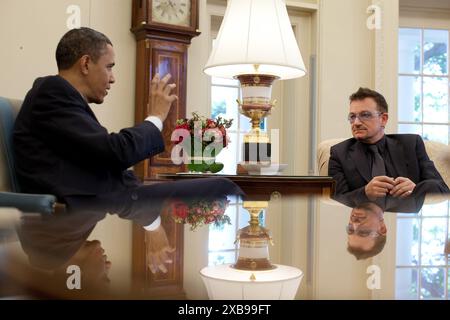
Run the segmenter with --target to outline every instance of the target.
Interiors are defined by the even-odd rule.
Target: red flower
[[[186,131],[191,132],[189,127],[188,123],[184,123],[177,125],[175,128],[175,130],[188,130]],[[181,134],[178,138],[178,141],[174,141],[174,144],[178,144],[182,142],[184,138]]]
[[[216,127],[216,123],[215,121],[211,119],[207,119],[206,129],[207,128],[214,128]]]
[[[177,125],[175,129],[184,129],[189,131],[191,138],[191,140],[196,139],[201,139],[203,148],[210,144],[212,142],[209,140],[203,140],[206,131],[210,129],[219,129],[222,136],[222,141],[214,141],[215,144],[222,144],[223,147],[225,147],[229,144],[230,140],[226,133],[226,129],[231,128],[233,120],[228,120],[224,119],[220,116],[215,119],[208,118],[201,116],[194,112],[192,114],[193,117],[189,119],[185,118],[177,120]],[[173,144],[177,144],[181,143],[184,139],[183,137],[179,137],[177,142],[176,140]],[[198,125],[199,122],[201,126],[195,128],[194,124]]]
[[[228,143],[227,135],[226,134],[226,130],[224,126],[221,126],[217,129],[219,129],[222,135],[223,141],[223,147],[226,147]]]
[[[213,215],[207,215],[205,218],[205,223],[208,224],[209,224],[215,221],[215,216]]]
[[[186,123],[182,123],[184,124],[177,125],[175,129],[184,129],[189,131],[189,125]]]
[[[182,219],[186,219],[188,216],[189,212],[189,208],[184,202],[178,201],[176,201],[171,204],[172,206],[172,213],[177,217],[181,218]]]

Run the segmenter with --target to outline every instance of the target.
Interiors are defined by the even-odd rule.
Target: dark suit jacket
[[[450,192],[447,186],[426,153],[425,147],[421,137],[413,134],[391,134],[386,136],[386,146],[398,176],[406,177],[418,185],[422,183],[427,183],[432,184],[440,192]],[[362,143],[353,138],[351,138],[331,147],[329,165],[329,175],[335,179],[336,183],[336,195],[346,194],[360,198],[365,196],[364,186],[372,179],[370,169],[370,163],[368,163]]]
[[[134,174],[126,169],[144,159],[163,151],[164,145],[161,133],[153,123],[146,121],[133,127],[124,129],[117,133],[108,133],[107,129],[100,125],[91,109],[76,89],[68,82],[60,76],[49,76],[35,80],[32,88],[25,97],[24,102],[16,121],[13,136],[13,142],[17,175],[22,192],[33,193],[48,193],[57,195],[62,201],[66,196],[93,195],[123,190],[139,184]]]

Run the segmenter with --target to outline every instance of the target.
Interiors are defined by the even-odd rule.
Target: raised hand
[[[174,83],[168,84],[169,79],[170,81],[171,75],[169,74],[165,75],[161,80],[159,74],[155,74],[151,82],[151,86],[150,95],[152,110],[150,115],[160,118],[162,122],[166,119],[172,105],[172,103],[179,98],[175,95],[170,93],[176,86]]]
[[[167,269],[166,264],[172,263],[174,261],[168,256],[176,250],[170,246],[166,233],[164,228],[160,225],[156,230],[152,231],[145,230],[146,253],[147,265],[150,269],[153,274],[159,271],[166,273]]]

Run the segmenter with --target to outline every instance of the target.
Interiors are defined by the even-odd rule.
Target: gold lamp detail
[[[268,201],[244,201],[243,206],[250,214],[249,226],[243,228],[238,231],[237,237],[235,243],[239,241],[239,254],[237,262],[232,266],[237,269],[254,271],[275,269],[276,267],[271,264],[269,257],[269,244],[273,245],[273,241],[271,236],[269,230],[259,225],[259,216],[263,209],[268,207]]]

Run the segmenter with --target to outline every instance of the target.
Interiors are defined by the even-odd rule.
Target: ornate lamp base
[[[266,116],[270,115],[272,109],[277,101],[270,101],[272,84],[277,78],[276,76],[259,74],[247,74],[237,76],[240,82],[242,93],[242,102],[238,101],[240,113],[249,118],[252,125],[251,131],[244,136],[243,157],[243,162],[253,162],[270,163],[271,155],[271,146],[268,135],[260,130],[261,123]],[[256,65],[254,70],[257,70]]]

